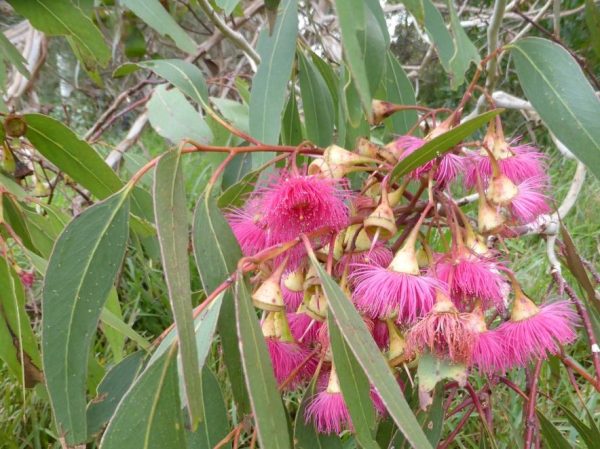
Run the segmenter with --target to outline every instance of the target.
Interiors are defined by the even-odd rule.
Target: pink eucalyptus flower
[[[432,310],[427,314],[408,331],[407,348],[409,353],[415,353],[427,350],[439,357],[445,357],[457,363],[468,363],[471,358],[476,338],[476,333],[469,324],[468,314],[460,313],[446,294],[438,290],[435,304]]]
[[[436,265],[436,273],[439,279],[449,284],[451,298],[462,311],[475,299],[479,299],[483,301],[485,307],[492,305],[501,311],[505,309],[504,298],[502,292],[504,280],[499,270],[500,266],[494,259],[476,254],[463,247],[456,249],[439,259]]]
[[[268,247],[266,225],[263,215],[259,210],[256,201],[251,201],[242,209],[234,209],[226,214],[226,218],[240,246],[244,256],[251,256]]]
[[[501,335],[496,330],[488,330],[485,321],[481,307],[477,305],[472,313],[468,314],[469,323],[475,333],[476,337],[471,360],[471,364],[477,366],[480,371],[485,374],[492,374],[496,372],[504,371],[507,364],[507,360]]]
[[[497,155],[497,161],[502,172],[512,181],[517,184],[527,179],[536,177],[547,178],[547,174],[546,155],[538,151],[537,148],[531,145],[523,144],[525,145],[508,146],[507,150],[501,155]],[[467,165],[467,169],[465,177],[465,182],[468,189],[476,186],[478,173],[485,186],[492,174],[492,165],[488,154],[485,152],[471,152],[469,155],[470,164]]]
[[[350,415],[346,404],[341,392],[338,379],[335,370],[332,365],[327,386],[309,400],[310,402],[305,410],[305,419],[306,423],[312,422],[320,433],[339,433],[346,429],[352,429],[353,427]]]
[[[366,264],[357,264],[350,278],[352,282],[356,286],[353,295],[354,302],[359,309],[374,318],[385,318],[397,315],[400,322],[411,322],[429,311],[433,305],[435,288],[439,284],[437,280],[429,276],[394,271],[390,269]]]
[[[517,195],[511,200],[509,208],[512,216],[519,222],[523,224],[529,223],[536,219],[539,215],[549,213],[551,210],[548,204],[548,196],[544,193],[547,188],[547,183],[545,178],[541,177],[536,177],[527,179],[517,185]]]
[[[284,382],[300,364],[304,362],[310,353],[307,349],[294,342],[287,342],[271,337],[266,339],[266,341],[276,380],[280,385]],[[306,373],[310,373],[314,368],[314,360],[308,362],[296,375],[292,381],[288,383],[287,388],[294,388],[304,378]]]
[[[354,251],[350,253],[344,253],[340,259],[336,264],[334,268],[334,275],[341,278],[346,268],[349,276],[356,270],[356,266],[361,264],[385,267],[389,265],[393,257],[393,253],[382,243],[376,243],[373,248],[362,251]]]
[[[529,361],[547,358],[547,354],[557,354],[560,350],[560,345],[570,343],[576,339],[575,328],[578,322],[578,316],[567,301],[558,301],[537,306],[529,299],[522,294],[517,292],[510,320],[499,326],[497,331],[502,338],[508,359],[508,364],[512,366],[525,366]]]
[[[388,326],[386,322],[381,320],[375,320],[373,327],[372,335],[374,340],[380,349],[383,349],[387,347],[389,342],[389,337]]]
[[[320,328],[323,323],[315,320],[305,313],[289,313],[287,316],[291,332],[295,340],[304,344],[311,344],[317,341]]]

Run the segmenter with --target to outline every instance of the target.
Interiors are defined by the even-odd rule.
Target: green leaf
[[[424,24],[425,18],[425,9],[423,0],[403,0],[402,2],[410,13],[421,26]]]
[[[40,353],[37,344],[37,339],[34,334],[25,307],[26,299],[22,284],[18,275],[5,259],[0,256],[0,316],[0,358],[3,359],[23,387],[31,387],[42,379],[40,369],[42,365]]]
[[[155,88],[151,98],[147,105],[148,117],[151,124],[158,134],[170,140],[176,144],[185,139],[191,139],[204,144],[209,144],[212,140],[212,132],[204,120],[202,116],[188,101],[179,89],[173,88],[169,89],[164,85],[160,85]]]
[[[204,366],[202,372],[202,380],[204,396],[203,405],[205,409],[204,414],[206,418],[193,433],[188,433],[188,449],[213,449],[229,432],[229,424],[227,415],[227,411],[219,383],[215,376],[208,367]],[[229,443],[221,448],[230,448],[231,444]]]
[[[504,109],[496,109],[484,113],[466,121],[429,141],[417,150],[399,162],[394,168],[391,175],[391,180],[393,181],[417,168],[448,151],[467,137],[490,121],[494,117],[502,112]]]
[[[195,208],[192,235],[195,260],[197,265],[204,290],[209,294],[230,277],[236,269],[238,261],[242,256],[238,243],[227,222],[215,204],[215,198],[208,192],[200,198]],[[235,310],[233,296],[229,290],[225,292],[217,327],[222,343],[224,360],[226,365],[233,394],[241,413],[249,412],[249,400],[244,384],[239,351],[237,329],[231,325],[235,320]]]
[[[408,405],[401,390],[384,357],[372,338],[364,322],[337,283],[332,279],[318,262],[313,254],[310,254],[311,261],[318,274],[328,301],[329,311],[333,316],[340,331],[372,385],[376,388],[384,404],[401,431],[414,448],[423,449],[431,449],[431,446]]]
[[[121,66],[115,70],[113,76],[118,77],[128,74],[140,68],[149,69],[172,84],[193,100],[202,105],[208,104],[208,90],[202,73],[198,67],[187,61],[176,59],[163,59],[159,60],[153,60],[136,63],[128,63]]]
[[[389,48],[389,37],[382,10],[377,0],[367,0],[364,2],[365,8],[365,27],[357,29],[357,34],[363,56],[367,77],[369,83],[371,96],[373,96],[380,85],[385,70],[386,54]],[[383,19],[383,28],[379,21]]]
[[[236,7],[240,0],[216,0],[215,2],[217,6],[221,8],[223,11],[224,15],[228,16],[232,14],[233,11]]]
[[[218,206],[222,208],[229,207],[239,207],[243,204],[245,197],[253,191],[261,171],[259,168],[259,170],[255,170],[248,173],[239,181],[228,188],[218,197]]]
[[[425,410],[432,402],[432,397],[431,393],[439,382],[444,379],[450,379],[458,381],[460,385],[464,385],[467,375],[466,366],[462,364],[454,364],[447,360],[436,357],[426,352],[419,359],[417,374],[419,381],[419,401],[422,409]]]
[[[344,58],[347,64],[363,107],[367,114],[370,115],[371,107],[371,90],[364,60],[363,50],[357,34],[358,30],[364,30],[366,26],[365,7],[362,3],[358,4],[344,0],[336,0],[335,5],[342,37],[342,43],[344,51]]]
[[[220,311],[222,304],[224,293],[221,293],[194,319],[194,326],[195,338],[198,349],[198,367],[200,368],[204,366],[211,347],[214,334]],[[165,337],[151,357],[148,364],[152,364],[161,357],[164,353],[168,351],[176,337],[176,330],[172,329]]]
[[[123,184],[114,171],[109,167],[95,150],[86,142],[78,138],[75,133],[58,121],[50,117],[39,114],[26,114],[24,117],[27,123],[26,137],[36,149],[48,160],[100,199],[105,198],[120,189]]]
[[[267,348],[251,301],[249,292],[244,279],[239,279],[235,285],[235,300],[237,328],[240,339],[239,343],[242,363],[246,385],[249,393],[260,447],[264,449],[278,449],[291,448],[286,415],[278,390]]]
[[[191,297],[190,276],[188,257],[188,230],[187,209],[180,151],[170,151],[161,157],[156,167],[153,188],[155,219],[161,252],[161,259],[178,337],[185,394],[193,430],[202,419],[202,392],[200,374],[197,364],[198,354],[194,333],[193,310]]]
[[[554,424],[539,411],[537,411],[537,415],[540,425],[542,438],[545,443],[548,449],[572,449],[573,446],[554,425]]]
[[[451,73],[450,61],[454,53],[454,46],[452,36],[446,27],[446,25],[442,16],[431,0],[423,0],[425,16],[425,29],[428,35],[433,42],[437,51],[441,63],[446,72]]]
[[[34,27],[48,35],[61,35],[71,39],[83,64],[87,67],[93,67],[97,64],[103,67],[109,62],[111,55],[110,50],[104,41],[103,35],[89,17],[85,15],[81,9],[73,4],[70,0],[10,0],[9,2],[17,13],[27,18]]]
[[[345,342],[331,314],[328,315],[328,329],[333,359],[345,402],[349,410],[356,435],[356,439],[363,448],[378,449],[378,445],[373,439],[376,415],[370,395],[370,387],[368,379],[362,370],[348,346]]]
[[[123,354],[125,342],[125,335],[110,326],[105,326],[103,322],[102,331],[105,336],[108,345],[113,355],[113,359],[116,364],[123,359]],[[117,318],[118,320],[123,321],[123,318],[119,298],[115,287],[109,293],[105,306],[103,310],[106,310]]]
[[[317,432],[314,426],[307,424],[305,420],[305,412],[310,400],[315,393],[316,378],[313,378],[306,391],[302,399],[296,415],[294,427],[294,437],[295,449],[343,449],[341,439],[335,434],[330,435]]]
[[[26,225],[33,243],[36,248],[39,252],[41,256],[47,259],[49,257],[54,245],[56,239],[64,227],[63,222],[59,221],[54,214],[50,213],[43,215],[34,212],[28,209],[23,209],[24,217],[26,221]]]
[[[217,106],[222,116],[240,130],[247,133],[249,132],[249,110],[248,105],[225,98],[211,97],[212,102]]]
[[[174,19],[158,0],[122,0],[122,4],[126,7],[162,36],[167,36],[172,39],[177,47],[183,51],[189,53],[194,53],[197,48],[197,44],[177,23]]]
[[[453,38],[454,52],[449,62],[451,70],[451,88],[456,89],[464,83],[465,79],[465,73],[473,61],[477,65],[481,59],[478,51],[467,35],[461,25],[454,6],[453,0],[448,0],[448,7],[450,11],[450,24]]]
[[[281,16],[276,22],[275,28],[270,36],[267,30],[263,28],[258,41],[257,50],[261,57],[261,62],[253,81],[249,105],[250,113],[250,120],[249,124],[251,135],[260,141],[267,144],[278,144],[281,125],[281,115],[283,111],[287,87],[293,63],[295,51],[298,26],[297,0],[283,0],[278,12]],[[260,164],[270,159],[270,154],[266,153],[261,155],[256,161]]]
[[[42,327],[43,365],[49,394],[59,432],[66,435],[67,443],[73,444],[85,441],[87,437],[85,412],[87,363],[91,343],[95,334],[101,310],[112,287],[124,255],[128,234],[128,213],[129,209],[128,192],[124,190],[90,207],[72,221],[61,234],[50,258],[44,282],[42,302]]]
[[[306,58],[300,50],[298,53],[298,63],[300,87],[306,127],[307,138],[322,148],[331,144],[333,137],[334,118],[333,107],[333,101],[328,88],[324,80],[311,61]]]
[[[142,367],[145,353],[141,350],[128,356],[110,369],[102,380],[98,387],[96,396],[89,404],[87,408],[87,423],[89,438],[100,432],[113,415],[119,402],[131,386]]]
[[[148,366],[121,400],[101,440],[100,449],[180,449],[186,447],[185,426],[179,396],[176,357],[177,348],[175,344],[169,352],[165,353],[158,362]]]
[[[303,137],[302,123],[300,117],[298,109],[298,103],[295,91],[295,85],[292,85],[290,91],[288,101],[284,112],[281,133],[281,141],[283,145],[299,145],[304,140]]]
[[[342,68],[339,85],[341,89],[340,96],[338,118],[338,140],[339,144],[347,148],[355,148],[357,137],[368,137],[370,133],[370,128],[363,111],[360,97],[355,84],[351,79],[348,71]]]
[[[600,179],[600,127],[598,127],[596,118],[600,116],[600,101],[577,63],[564,48],[548,40],[530,37],[518,41],[510,46],[518,77],[526,96],[552,133],[588,167]]]
[[[386,68],[385,83],[386,100],[396,104],[411,105],[416,104],[414,89],[404,70],[396,58],[391,51],[388,51],[386,60],[387,64]],[[417,122],[418,116],[416,110],[407,110],[395,113],[384,121],[387,131],[396,134],[404,134]]]
[[[21,74],[27,78],[29,78],[30,74],[26,66],[27,62],[20,52],[16,48],[5,35],[4,33],[0,33],[0,59],[4,59],[12,64]],[[2,83],[0,83],[0,87],[4,88],[3,87]]]
[[[593,418],[586,407],[586,411],[593,427],[588,426],[581,420],[568,408],[564,405],[557,401],[553,403],[558,406],[567,419],[577,431],[582,439],[585,443],[588,449],[595,449],[600,441],[600,433],[595,423]]]
[[[103,308],[100,317],[101,321],[105,327],[107,326],[113,329],[120,334],[135,342],[138,346],[146,351],[150,349],[150,343],[133,329],[130,325],[124,322],[120,317],[116,315],[107,308]]]
[[[3,221],[10,226],[26,248],[38,254],[40,252],[33,242],[25,215],[24,208],[22,205],[9,195],[0,195],[0,207],[2,210],[2,216],[0,221]],[[4,226],[0,226],[0,237],[5,231]],[[8,235],[8,239],[12,236]]]

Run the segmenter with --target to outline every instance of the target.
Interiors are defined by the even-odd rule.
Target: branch
[[[487,34],[488,44],[488,54],[492,54],[498,49],[498,39],[500,27],[502,22],[506,7],[506,0],[496,0],[495,3],[494,10],[488,30]],[[492,90],[495,84],[497,76],[497,56],[492,56],[487,65],[487,71],[486,88]]]
[[[207,0],[198,0],[198,4],[207,16],[220,31],[224,35],[237,47],[245,53],[254,63],[254,65],[260,64],[260,56],[252,46],[248,42],[241,33],[238,32],[229,27],[221,17],[216,13]]]

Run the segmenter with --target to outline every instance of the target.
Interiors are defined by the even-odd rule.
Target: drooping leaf
[[[26,66],[27,61],[5,35],[4,33],[0,33],[0,59],[3,59],[11,63],[21,74],[27,78],[30,76],[29,72]],[[0,87],[3,87],[3,83],[0,83]]]
[[[260,141],[267,144],[278,144],[281,125],[281,116],[284,108],[285,96],[294,58],[298,25],[297,0],[283,0],[279,8],[278,17],[273,31],[270,36],[266,29],[262,30],[257,45],[257,50],[261,58],[258,70],[253,80],[249,104],[250,116],[249,124],[251,135]],[[255,162],[260,165],[270,159],[270,154],[261,154]]]
[[[227,411],[219,383],[215,376],[208,367],[204,366],[202,372],[202,379],[204,396],[203,401],[205,420],[201,423],[196,431],[188,433],[188,449],[212,449],[229,433],[229,425],[227,415]],[[221,447],[225,449],[230,448],[231,444],[229,443]]]
[[[196,42],[180,27],[174,19],[158,0],[122,0],[122,4],[130,10],[147,24],[161,35],[170,37],[178,48],[188,53],[192,53],[196,50],[197,46]]]
[[[88,67],[93,67],[97,64],[103,67],[107,64],[111,56],[110,50],[104,41],[102,34],[89,17],[85,15],[81,9],[73,4],[70,0],[10,0],[9,2],[18,13],[28,19],[34,27],[49,35],[61,35],[71,39],[80,56],[83,63]]]
[[[319,433],[313,425],[306,423],[306,417],[305,412],[310,400],[315,394],[316,377],[314,378],[309,385],[302,399],[296,415],[294,426],[294,444],[296,449],[342,449],[343,446],[340,438],[336,434],[331,435]]]
[[[345,402],[349,410],[356,435],[356,439],[363,448],[379,449],[373,438],[376,414],[371,398],[369,381],[344,340],[331,314],[328,317],[328,329],[333,359]]]
[[[224,294],[222,293],[217,297],[194,319],[194,326],[195,338],[198,349],[198,367],[200,368],[204,365],[211,347],[214,334],[220,311]],[[175,340],[176,336],[176,330],[172,329],[165,337],[153,354],[147,364],[152,364],[157,360],[166,352],[167,352]]]
[[[448,0],[448,5],[450,12],[450,22],[454,47],[454,52],[449,62],[451,70],[451,88],[456,89],[464,83],[465,78],[465,74],[472,62],[478,64],[481,59],[477,49],[469,38],[461,25],[452,0]]]
[[[188,230],[187,207],[180,151],[170,151],[162,156],[156,166],[153,189],[155,218],[161,252],[162,264],[179,341],[179,349],[185,394],[193,430],[203,418],[201,378],[197,363],[198,355],[193,325],[190,274],[188,256]]]
[[[299,145],[303,140],[303,135],[302,124],[298,109],[298,103],[295,91],[295,86],[292,84],[289,96],[284,112],[281,133],[281,141],[283,145]]]
[[[25,293],[18,275],[5,259],[0,256],[0,306],[0,358],[4,360],[10,370],[24,387],[31,387],[43,379],[40,370],[42,365],[40,353],[37,344],[37,339],[34,334],[25,307]]]
[[[123,359],[123,354],[126,335],[110,326],[105,325],[101,317],[102,327],[102,331],[107,341],[108,346],[111,350],[114,362],[117,363]],[[108,311],[120,321],[123,322],[123,317],[116,288],[110,290],[104,309]]]
[[[450,61],[454,53],[454,46],[452,36],[448,30],[441,14],[431,0],[423,0],[424,11],[425,15],[425,29],[428,35],[433,42],[437,51],[441,63],[446,72],[451,73]]]
[[[48,116],[37,114],[26,114],[24,117],[27,123],[27,129],[26,136],[38,152],[77,182],[101,199],[105,198],[120,189],[123,184],[114,171],[109,167],[95,150],[86,142],[78,138],[75,133],[58,121]]]
[[[126,75],[140,68],[149,69],[172,84],[193,100],[202,105],[208,104],[208,90],[202,73],[198,67],[191,63],[183,60],[175,59],[161,59],[157,60],[152,60],[135,63],[125,63],[115,70],[113,76],[118,77]]]
[[[267,348],[251,301],[249,292],[244,279],[239,279],[235,285],[236,322],[240,339],[239,343],[242,363],[246,385],[248,390],[260,447],[266,449],[280,449],[291,448],[291,444],[285,410],[279,394]]]
[[[600,6],[593,0],[585,0],[585,18],[587,27],[589,31],[589,37],[591,45],[596,55],[596,59],[600,59],[600,35],[597,31],[600,27]]]
[[[372,384],[377,390],[385,406],[399,428],[413,447],[420,449],[431,449],[431,445],[419,425],[414,415],[409,407],[399,386],[386,361],[371,336],[364,322],[350,301],[336,282],[332,279],[318,262],[313,254],[310,255],[312,264],[315,268],[323,286],[324,292],[328,301],[328,310],[333,316],[343,337]]]
[[[44,282],[42,304],[42,337],[44,374],[58,428],[70,444],[84,442],[87,437],[86,420],[85,416],[87,361],[91,343],[95,333],[102,308],[113,283],[124,255],[128,232],[129,203],[126,190],[116,194],[90,207],[72,221],[61,234],[50,258]]]
[[[557,401],[553,403],[562,411],[567,419],[576,430],[581,438],[585,443],[588,449],[594,449],[600,440],[600,432],[590,412],[586,409],[587,414],[590,419],[591,426],[588,426],[584,421],[580,419],[566,406]]]
[[[298,64],[300,85],[306,128],[307,138],[320,147],[325,147],[332,143],[333,136],[334,117],[333,108],[333,102],[328,87],[318,71],[311,61],[307,59],[300,50],[298,53]]]
[[[181,92],[177,88],[167,89],[165,85],[160,85],[155,88],[151,98],[147,105],[148,115],[149,120],[153,128],[162,136],[170,140],[176,144],[185,139],[191,139],[200,143],[207,144],[211,142],[212,138],[212,132],[208,126],[200,113],[196,111]]]
[[[100,444],[100,449],[180,449],[186,447],[185,426],[179,396],[176,357],[176,344],[170,350],[162,356],[158,362],[148,366],[124,395],[108,425]]]
[[[103,308],[100,317],[101,322],[102,322],[106,329],[107,326],[113,329],[120,334],[135,342],[141,348],[145,350],[150,350],[150,343],[142,336],[133,329],[130,325],[123,321],[123,319],[116,315],[107,308]]]
[[[200,198],[195,208],[193,225],[192,238],[195,259],[204,290],[209,294],[228,278],[236,269],[238,260],[242,257],[237,241],[225,219],[215,204],[215,198],[210,196],[208,191],[204,197]],[[244,383],[239,350],[237,329],[232,327],[231,323],[235,322],[235,308],[231,291],[227,291],[224,296],[217,327],[223,349],[223,355],[234,397],[241,413],[249,412],[249,402]]]
[[[539,411],[537,411],[537,417],[540,423],[541,431],[542,438],[546,445],[548,449],[572,449],[573,446],[563,435],[548,418],[547,418]]]
[[[364,2],[365,8],[365,27],[357,29],[357,34],[363,55],[367,78],[369,83],[371,96],[373,96],[380,85],[385,70],[386,58],[386,54],[389,48],[389,36],[382,9],[378,0],[367,0]],[[383,25],[379,22],[383,19]]]
[[[241,0],[216,0],[216,4],[222,9],[224,14],[227,16],[231,14],[237,5],[240,1]]]
[[[420,166],[441,155],[452,148],[503,111],[503,109],[496,109],[484,113],[475,117],[436,137],[426,143],[421,147],[399,162],[394,168],[391,175],[391,179],[395,180]]]
[[[403,0],[402,2],[410,13],[415,19],[419,25],[423,25],[425,20],[425,10],[423,0]]]
[[[386,100],[396,104],[411,105],[416,104],[414,89],[404,70],[392,52],[388,52],[386,60],[385,88],[386,96]],[[395,113],[384,121],[385,125],[389,132],[396,134],[404,134],[416,123],[418,116],[416,110],[400,111]]]
[[[98,387],[96,397],[88,404],[87,411],[87,419],[88,433],[90,437],[100,432],[112,416],[119,402],[130,387],[142,367],[144,355],[144,351],[138,351],[128,356],[110,369],[102,380]]]
[[[256,181],[257,181],[260,174],[260,170],[255,170],[246,174],[241,180],[227,188],[218,198],[218,205],[220,208],[233,207],[240,207],[243,203],[244,197],[254,190]]]
[[[600,179],[600,129],[595,118],[600,116],[600,101],[578,64],[564,48],[550,41],[539,38],[530,37],[519,40],[510,47],[518,77],[526,96],[552,133]]]
[[[354,148],[359,137],[368,137],[370,133],[370,127],[363,110],[361,99],[357,90],[355,82],[350,79],[350,73],[342,67],[340,78],[340,94],[337,130],[338,132],[338,144],[347,148]]]
[[[217,107],[224,118],[238,129],[247,133],[249,132],[249,109],[247,104],[224,98],[212,97],[211,100]]]
[[[2,215],[0,218],[0,223],[3,222],[10,226],[26,248],[38,254],[41,254],[39,250],[33,242],[26,218],[24,208],[22,204],[14,199],[11,195],[1,194],[0,192],[0,207],[2,210]],[[4,226],[0,226],[0,235],[5,232]]]

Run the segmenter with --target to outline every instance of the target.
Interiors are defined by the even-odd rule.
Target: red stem
[[[542,359],[539,359],[536,364],[532,374],[531,383],[529,390],[529,399],[527,405],[527,412],[525,422],[524,449],[530,449],[532,444],[533,432],[537,424],[537,420],[535,416],[537,392],[538,392],[538,384],[542,363]]]

